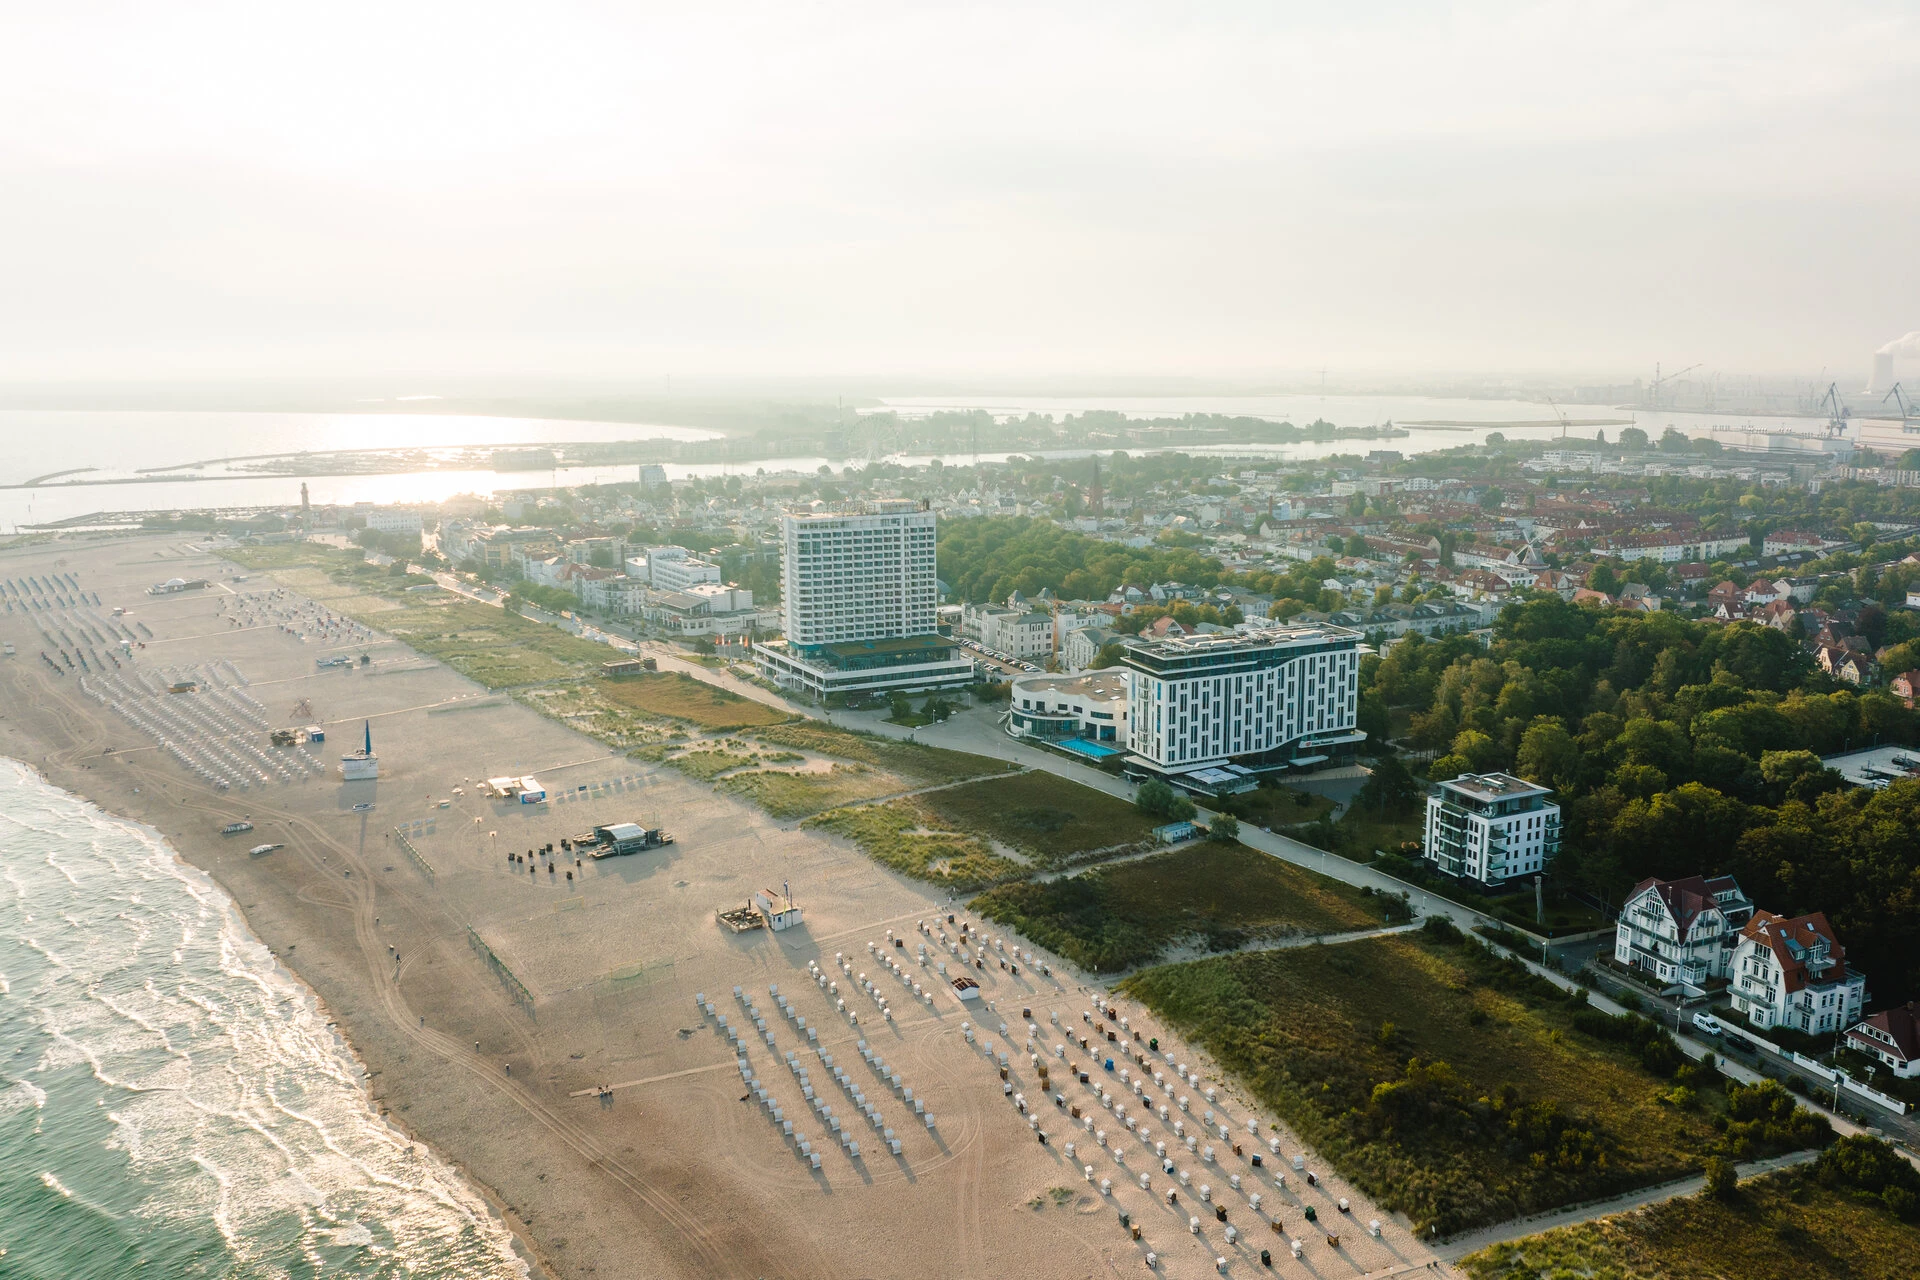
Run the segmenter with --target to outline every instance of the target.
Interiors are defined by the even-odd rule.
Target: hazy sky
[[[1920,325],[1920,11],[1910,4],[1171,5],[490,4],[0,2],[0,379],[371,373],[1241,373],[1332,366],[1338,370],[1641,370],[1701,361],[1724,371],[1866,371],[1871,349]]]

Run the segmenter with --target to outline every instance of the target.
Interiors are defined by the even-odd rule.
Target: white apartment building
[[[782,522],[783,547],[782,578],[784,627],[790,646],[802,647],[933,634],[937,601],[934,514],[905,499],[870,503],[865,514],[787,515]]]
[[[627,561],[627,571],[630,576],[642,577],[656,589],[666,591],[684,591],[696,585],[722,582],[720,566],[694,557],[685,547],[669,546],[648,547],[646,557]]]
[[[364,517],[366,528],[371,531],[387,533],[420,533],[424,529],[421,513],[394,508],[380,508],[356,504],[355,514]]]
[[[905,499],[869,503],[863,513],[789,514],[782,519],[782,620],[786,640],[757,645],[753,654],[762,674],[778,685],[821,698],[844,694],[927,691],[962,687],[974,681],[974,666],[938,628],[934,514]]]
[[[1426,801],[1424,857],[1445,874],[1493,886],[1514,877],[1539,873],[1560,849],[1560,807],[1548,800],[1551,790],[1502,772],[1481,775],[1468,774],[1440,783]]]
[[[1614,957],[1618,963],[1641,970],[1662,983],[1678,983],[1701,990],[1709,982],[1728,978],[1741,928],[1753,914],[1753,906],[1732,877],[1705,878],[1698,875],[1671,881],[1649,879],[1636,886],[1624,904],[1617,921]]]
[[[1302,626],[1169,638],[1130,644],[1122,663],[1130,678],[1129,770],[1140,774],[1181,775],[1234,763],[1260,769],[1311,766],[1352,750],[1367,735],[1356,729],[1360,632],[1329,626]]]
[[[1844,952],[1823,912],[1790,919],[1760,910],[1744,925],[1733,957],[1731,991],[1733,1008],[1759,1029],[1781,1026],[1812,1034],[1842,1030],[1858,1023],[1865,998],[1865,976],[1848,968]]]
[[[1012,736],[1054,740],[1078,738],[1122,748],[1128,740],[1129,677],[1124,670],[1116,669],[1073,675],[1024,675],[1012,682],[1007,732]]]

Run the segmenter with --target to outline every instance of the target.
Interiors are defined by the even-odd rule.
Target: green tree
[[[1711,1198],[1724,1201],[1733,1199],[1737,1193],[1737,1173],[1732,1163],[1720,1156],[1712,1156],[1705,1161],[1705,1182],[1704,1193]]]
[[[1557,717],[1537,717],[1522,735],[1515,761],[1515,771],[1522,777],[1537,784],[1549,786],[1563,794],[1569,794],[1575,789],[1582,770],[1583,757],[1579,746]]]
[[[1355,797],[1355,806],[1370,814],[1389,819],[1405,817],[1417,809],[1421,788],[1397,756],[1390,755],[1382,758],[1374,764],[1367,780]]]
[[[1644,430],[1635,426],[1629,426],[1622,429],[1619,434],[1619,443],[1623,450],[1631,452],[1645,450],[1648,445],[1648,436]]]
[[[1225,843],[1237,842],[1240,835],[1240,824],[1232,814],[1219,813],[1209,823],[1209,838]]]
[[[1167,783],[1154,779],[1141,784],[1135,795],[1135,806],[1142,814],[1163,822],[1185,821],[1194,818],[1196,810],[1191,801],[1178,793]]]

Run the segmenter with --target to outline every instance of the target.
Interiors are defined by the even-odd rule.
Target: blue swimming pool
[[[1098,760],[1122,754],[1120,750],[1082,739],[1061,740],[1057,745],[1065,749]]]

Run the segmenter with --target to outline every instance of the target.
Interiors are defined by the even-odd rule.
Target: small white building
[[[1760,910],[1743,926],[1733,960],[1731,993],[1733,1007],[1758,1029],[1781,1026],[1811,1034],[1836,1031],[1858,1022],[1865,999],[1865,977],[1847,966],[1844,952],[1823,912],[1788,918]]]
[[[795,905],[789,892],[764,889],[755,893],[754,898],[755,905],[765,918],[770,929],[777,932],[802,924],[803,918],[801,910]]]
[[[1617,921],[1614,957],[1618,963],[1643,971],[1660,982],[1703,988],[1707,982],[1728,978],[1740,929],[1753,914],[1753,906],[1732,877],[1705,878],[1698,875],[1671,881],[1649,879],[1636,886],[1624,904]]]
[[[1560,849],[1560,807],[1548,800],[1552,790],[1505,773],[1479,774],[1465,774],[1440,784],[1428,798],[1425,821],[1424,857],[1446,874],[1491,885],[1540,872]]]
[[[1078,738],[1123,748],[1128,739],[1128,707],[1130,680],[1126,671],[1117,668],[1071,676],[1053,675],[1024,675],[1013,680],[1007,730],[1013,737],[1031,737],[1051,740]]]
[[[1896,1078],[1910,1079],[1920,1076],[1920,1001],[1911,1003],[1871,1015],[1852,1028],[1847,1035],[1847,1047],[1873,1057],[1888,1067]]]

